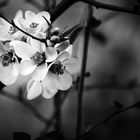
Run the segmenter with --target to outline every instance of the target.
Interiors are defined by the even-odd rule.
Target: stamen
[[[50,71],[55,74],[60,75],[62,75],[64,72],[65,68],[66,67],[62,65],[60,61],[59,61],[55,63],[51,66]]]
[[[1,55],[0,58],[2,61],[1,61],[3,66],[9,66],[9,64],[15,61],[14,57],[13,56],[13,52],[8,52],[6,53]]]
[[[40,24],[36,23],[31,23],[30,26],[31,28],[35,28]]]
[[[10,26],[10,28],[8,34],[12,35],[13,34],[19,30],[13,26]]]
[[[41,53],[39,52],[37,52],[31,57],[31,61],[32,59],[33,61],[37,66],[42,64],[43,62],[44,64],[46,59],[45,52]]]

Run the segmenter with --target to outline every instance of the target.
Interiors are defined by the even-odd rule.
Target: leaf
[[[52,131],[48,133],[41,136],[36,139],[37,140],[64,140],[64,137],[60,132],[56,131]]]
[[[70,34],[80,26],[80,24],[78,24],[74,26],[68,30],[61,34],[61,37],[65,37],[69,35]]]
[[[119,110],[123,108],[123,106],[120,102],[116,101],[114,101],[113,104],[116,109]]]
[[[31,140],[31,136],[28,134],[24,132],[13,132],[13,140]]]
[[[84,28],[80,26],[78,27],[71,33],[70,38],[70,44],[74,44],[73,43],[76,39],[82,30]]]
[[[89,21],[89,24],[90,28],[96,28],[100,26],[101,25],[101,21],[96,19],[95,17],[91,17]]]

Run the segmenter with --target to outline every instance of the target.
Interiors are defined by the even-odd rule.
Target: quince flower
[[[5,47],[0,41],[0,81],[6,85],[10,85],[14,83],[16,80],[19,73],[19,63],[15,55],[14,50],[10,47],[8,43],[5,44]]]
[[[48,26],[47,21],[50,22],[50,14],[48,12],[44,11],[40,12],[37,14],[33,13],[35,12],[30,11],[26,11],[25,14],[25,20],[23,17],[19,18],[19,22],[22,28],[27,32],[31,34],[35,34],[40,32],[44,32],[49,28],[49,24]],[[46,19],[46,20],[44,19],[45,17]]]
[[[57,92],[60,88],[60,90],[65,90],[69,89],[72,84],[72,81],[71,70],[72,72],[74,68],[75,70],[76,62],[75,59],[71,58],[71,56],[69,52],[67,51],[62,51],[58,56],[48,67],[48,71],[45,77],[42,81],[36,81],[32,79],[30,80],[29,81],[27,85],[27,91],[28,93],[26,98],[30,100],[35,98],[41,94],[42,94],[43,97],[49,99],[47,98],[52,98]],[[73,62],[74,60],[75,62]]]
[[[44,43],[41,43],[41,42],[31,38],[29,42],[31,43],[29,44],[28,44],[24,42],[16,40],[15,41],[11,41],[10,44],[15,50],[16,55],[22,59],[20,63],[20,73],[24,75],[27,75],[32,73],[32,78],[35,80],[39,81],[43,80],[48,70],[48,62],[51,62],[55,60],[57,56],[57,52],[55,48],[51,47],[46,47]]]
[[[22,38],[23,34],[22,32],[18,30],[12,25],[2,18],[0,18],[0,40],[3,41],[12,40],[16,39],[20,40]],[[19,10],[16,14],[15,18],[13,20],[16,26],[18,26],[20,29],[21,27],[18,21],[20,17],[21,19],[22,15],[22,11]]]

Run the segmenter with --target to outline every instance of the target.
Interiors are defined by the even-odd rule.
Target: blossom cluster
[[[64,36],[63,32],[57,27],[53,27],[50,20],[50,14],[45,11],[40,12],[37,14],[31,11],[26,11],[24,16],[21,10],[16,13],[16,15],[11,23],[4,19],[5,18],[0,18],[0,81],[6,85],[11,85],[16,81],[19,74],[25,75],[31,75],[31,79],[27,82],[27,99],[31,100],[35,98],[41,94],[45,98],[51,98],[56,94],[58,90],[65,90],[69,89],[72,84],[72,78],[71,73],[75,70],[77,59],[72,56],[72,46],[69,42],[68,36]]]

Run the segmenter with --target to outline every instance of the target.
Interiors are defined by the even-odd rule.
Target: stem
[[[96,7],[97,8],[98,8],[114,11],[128,13],[138,15],[140,15],[140,11],[135,10],[134,7],[130,8],[117,6],[109,4],[105,4],[100,2],[98,2],[94,0],[63,0],[56,8],[52,13],[51,11],[51,21],[53,22],[66,10],[72,5],[77,2],[81,1],[81,2],[89,4]]]
[[[1,19],[2,18],[10,24],[16,28],[20,31],[29,36],[32,37],[32,38],[44,43],[47,41],[45,39],[41,39],[31,35],[31,34],[28,33],[21,29],[17,26],[15,25],[14,21],[11,22],[7,20],[4,16],[0,15]]]
[[[86,69],[87,59],[88,51],[88,47],[90,32],[89,21],[92,15],[92,8],[93,7],[89,6],[89,13],[87,21],[87,26],[85,28],[84,43],[83,53],[82,60],[82,66],[80,78],[78,90],[78,103],[77,110],[78,108],[77,113],[77,122],[76,135],[79,136],[81,132],[82,128],[82,100],[83,96],[84,82],[85,75]]]
[[[132,105],[127,107],[120,110],[117,110],[115,111],[111,114],[105,119],[98,123],[94,126],[88,131],[82,135],[81,135],[73,140],[78,140],[83,139],[88,136],[96,129],[110,120],[116,116],[122,113],[131,109],[136,108],[135,104]]]
[[[54,100],[55,116],[55,127],[56,131],[60,131],[61,127],[61,91],[57,91],[59,92],[55,95]]]
[[[117,6],[108,4],[106,4],[99,2],[91,0],[81,0],[81,1],[89,4],[96,7],[96,8],[100,8],[113,11],[121,12],[133,14],[138,15],[140,15],[140,12],[135,10],[134,7],[130,8]]]

